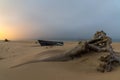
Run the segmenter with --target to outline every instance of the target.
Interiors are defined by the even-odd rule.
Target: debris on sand
[[[97,71],[103,72],[107,71],[108,72],[112,71],[114,65],[117,63],[117,64],[120,63],[120,56],[116,55],[116,52],[114,52],[112,46],[111,47],[112,39],[109,37],[108,37],[104,31],[98,31],[94,34],[93,39],[86,41],[80,41],[78,45],[72,49],[67,52],[64,53],[64,55],[60,55],[56,57],[51,57],[47,59],[41,60],[44,61],[66,61],[73,60],[75,58],[81,57],[83,54],[93,52],[109,52],[109,55],[105,56],[106,57],[101,57],[102,65],[100,62],[99,68],[98,66]]]
[[[9,42],[9,40],[7,39],[5,39],[4,42]]]
[[[65,44],[63,42],[53,41],[40,40],[37,41],[39,42],[41,46],[63,46]]]

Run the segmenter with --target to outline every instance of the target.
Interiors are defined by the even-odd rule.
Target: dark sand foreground
[[[84,55],[81,58],[66,62],[37,62],[40,58],[50,56],[57,54],[62,54],[62,53],[71,49],[77,45],[77,42],[66,42],[64,46],[54,47],[47,47],[49,48],[39,46],[39,44],[36,44],[35,41],[15,41],[6,43],[1,41],[0,44],[0,57],[5,59],[1,59],[0,62],[0,80],[119,80],[120,78],[120,67],[116,67],[112,72],[108,72],[102,73],[96,71],[96,68],[99,63],[98,59],[101,55],[105,55],[107,53],[92,53]],[[114,43],[112,44],[115,51],[120,52],[120,43]],[[14,68],[10,68],[10,67],[21,64],[23,63],[24,64]],[[29,63],[30,61],[34,61],[34,63]]]

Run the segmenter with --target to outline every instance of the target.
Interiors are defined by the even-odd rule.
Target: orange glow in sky
[[[15,33],[16,33],[14,30],[9,28],[4,25],[0,25],[0,40],[2,40],[6,38],[9,39],[16,39]]]
[[[23,27],[22,26],[22,25],[17,26],[15,25],[10,25],[6,23],[7,24],[3,23],[2,22],[2,26],[0,23],[0,40],[3,40],[7,38],[9,40],[17,40],[21,39],[19,40],[26,39],[27,39],[32,36],[37,36],[35,35],[30,34],[32,33],[31,29],[29,32],[29,28]],[[21,26],[21,27],[20,28],[20,26]]]

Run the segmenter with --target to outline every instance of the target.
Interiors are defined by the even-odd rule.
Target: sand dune
[[[112,72],[100,73],[96,71],[96,68],[99,63],[98,58],[102,55],[108,54],[106,53],[92,53],[83,55],[81,58],[70,61],[64,62],[39,62],[39,60],[49,57],[58,55],[62,54],[70,49],[71,49],[77,45],[77,42],[65,42],[65,45],[63,46],[46,47],[42,47],[34,41],[21,41],[3,42],[1,40],[0,45],[0,80],[92,80],[90,79],[97,80],[117,80],[120,78],[119,73],[120,75],[120,67],[115,68]],[[115,51],[120,52],[120,47],[119,49],[120,43],[114,43],[112,44],[113,46]],[[13,67],[16,66],[15,68],[11,68],[9,67]]]

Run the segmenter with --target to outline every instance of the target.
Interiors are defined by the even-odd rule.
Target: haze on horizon
[[[120,33],[120,4],[119,6],[120,0],[0,0],[0,39],[8,38],[9,39],[53,39],[62,40],[66,39],[70,40],[85,39],[92,37],[93,34],[98,30],[104,30],[111,38],[116,39],[120,39],[119,35]]]

